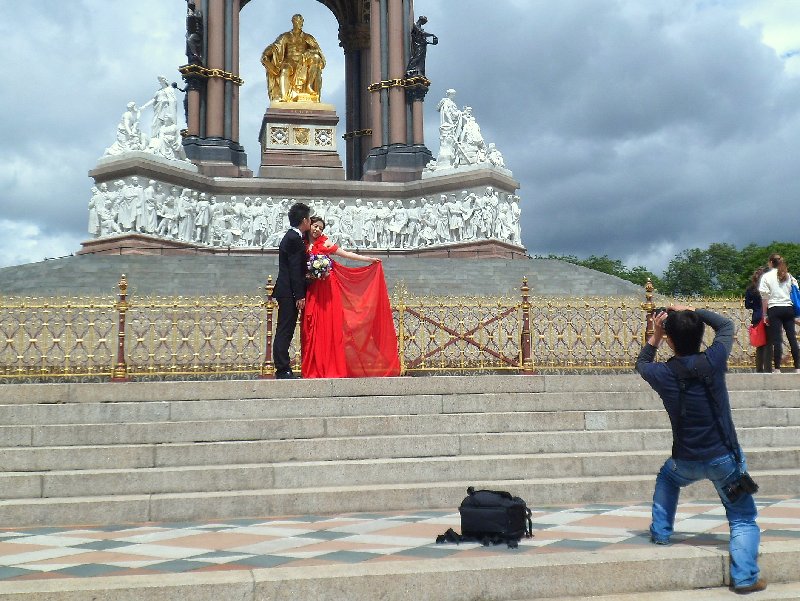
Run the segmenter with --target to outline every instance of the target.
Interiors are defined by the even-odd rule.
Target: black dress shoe
[[[285,371],[281,372],[276,372],[275,377],[277,379],[297,379],[297,375],[296,377],[291,371]]]

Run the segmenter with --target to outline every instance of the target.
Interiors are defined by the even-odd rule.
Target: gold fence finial
[[[127,294],[128,282],[126,274],[123,273],[118,283],[119,292],[123,295]]]

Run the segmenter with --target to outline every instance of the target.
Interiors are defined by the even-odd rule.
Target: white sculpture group
[[[221,247],[276,247],[289,226],[288,209],[296,200],[232,196],[222,199],[197,191],[150,180],[143,186],[136,175],[112,183],[101,183],[93,188],[89,206],[89,233],[98,238],[128,232],[148,234],[171,240]],[[460,196],[441,194],[438,200],[425,198],[407,200],[356,200],[351,204],[343,200],[306,200],[315,215],[322,216],[326,223],[326,234],[346,247],[373,249],[411,249],[452,243],[490,239],[521,245],[519,196],[499,193],[490,186],[480,192],[462,191]]]
[[[454,100],[456,92],[454,89],[448,89],[445,96],[437,106],[437,110],[440,114],[440,151],[437,159],[429,163],[426,167],[427,172],[433,172],[444,169],[455,169],[468,165],[485,165],[501,168],[505,168],[503,156],[493,143],[487,144],[482,136],[480,128],[469,105],[460,110]]]
[[[129,102],[117,128],[116,141],[104,151],[104,156],[115,156],[134,151],[141,151],[172,160],[187,160],[182,143],[177,114],[178,103],[175,90],[164,77],[160,76],[158,80],[161,86],[151,99],[138,108],[135,102]],[[140,124],[141,112],[152,105],[152,117],[149,135],[141,131]]]

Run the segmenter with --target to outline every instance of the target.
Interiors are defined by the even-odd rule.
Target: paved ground
[[[647,534],[650,504],[594,504],[575,506],[533,508],[534,538],[523,540],[517,550],[504,546],[486,547],[476,544],[435,544],[435,537],[450,528],[460,530],[459,514],[451,510],[240,519],[203,523],[135,524],[95,527],[0,529],[0,581],[82,578],[101,576],[155,575],[284,567],[407,561],[411,560],[500,556],[504,554],[535,554],[592,551],[603,553],[651,546]],[[682,503],[679,507],[673,544],[727,549],[728,529],[723,509],[718,501]],[[800,498],[757,498],[763,542],[800,539]]]

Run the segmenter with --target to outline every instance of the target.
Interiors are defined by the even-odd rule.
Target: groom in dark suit
[[[276,372],[275,379],[291,379],[299,377],[292,373],[290,366],[289,348],[293,337],[298,316],[304,307],[306,286],[306,252],[303,234],[310,229],[310,207],[303,203],[296,203],[290,207],[288,214],[290,226],[279,245],[279,267],[277,280],[272,295],[278,303],[278,316],[273,348],[273,359]]]

